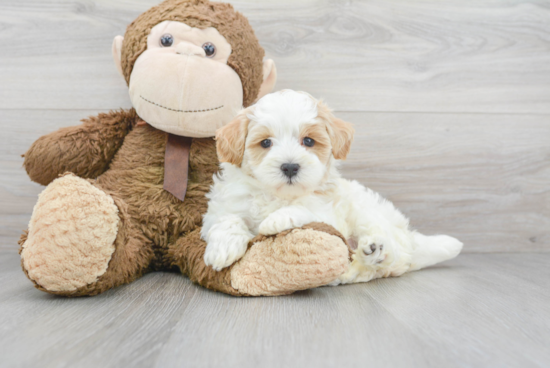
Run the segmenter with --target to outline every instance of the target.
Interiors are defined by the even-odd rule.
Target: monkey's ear
[[[248,109],[246,109],[236,117],[228,124],[219,129],[216,133],[216,145],[218,157],[221,162],[227,162],[240,167],[244,155],[246,138],[248,133],[249,118],[247,117]]]
[[[352,124],[344,121],[334,116],[329,108],[322,101],[318,101],[318,115],[327,122],[327,129],[331,142],[333,155],[335,159],[341,160],[345,160],[350,150],[355,131]]]
[[[116,36],[113,41],[112,48],[112,53],[115,64],[119,73],[124,77],[121,64],[121,58],[122,46],[124,38],[121,36]]]
[[[276,83],[277,79],[277,73],[275,64],[272,59],[266,59],[263,64],[263,82],[260,88],[258,96],[255,102],[267,94],[271,93]]]

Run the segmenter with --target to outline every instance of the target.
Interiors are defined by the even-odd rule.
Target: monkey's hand
[[[60,175],[66,172],[71,172],[82,178],[94,178],[102,174],[107,168],[110,162],[122,144],[126,135],[130,132],[136,122],[137,116],[134,109],[129,110],[121,110],[84,119],[82,124],[78,126],[63,128],[53,133],[43,136],[33,143],[29,149],[24,155],[24,166],[31,180],[46,186]]]

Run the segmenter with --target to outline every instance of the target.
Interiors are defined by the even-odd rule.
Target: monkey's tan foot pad
[[[241,293],[254,296],[266,295],[280,295],[289,294],[295,291],[318,287],[329,284],[345,272],[349,265],[349,252],[348,247],[341,237],[333,228],[323,224],[312,224],[299,229],[290,230],[274,236],[259,236],[252,240],[253,244],[244,256],[231,270],[231,286]]]
[[[108,264],[115,249],[114,245],[119,220],[117,208],[112,197],[95,187],[89,182],[73,175],[67,175],[53,181],[40,195],[31,217],[27,239],[23,244],[21,252],[22,264],[29,278],[48,291],[72,291],[94,282],[107,270]]]

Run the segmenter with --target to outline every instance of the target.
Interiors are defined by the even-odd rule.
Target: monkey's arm
[[[66,172],[71,172],[83,178],[94,178],[106,171],[110,162],[122,144],[126,136],[136,123],[137,117],[135,109],[127,110],[112,111],[106,114],[102,113],[97,116],[82,120],[82,125],[62,128],[53,133],[43,136],[33,143],[29,150],[24,155],[24,166],[31,180],[46,186],[60,175]]]

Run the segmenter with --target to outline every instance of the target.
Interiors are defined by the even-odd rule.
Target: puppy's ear
[[[243,158],[245,147],[245,143],[248,130],[248,125],[250,121],[247,116],[248,110],[247,108],[236,117],[230,123],[219,129],[216,133],[216,145],[218,157],[221,162],[227,162],[240,167]]]
[[[331,142],[334,159],[345,160],[350,150],[355,130],[354,129],[352,124],[335,117],[327,105],[320,101],[318,104],[318,115],[327,122],[327,129]]]

